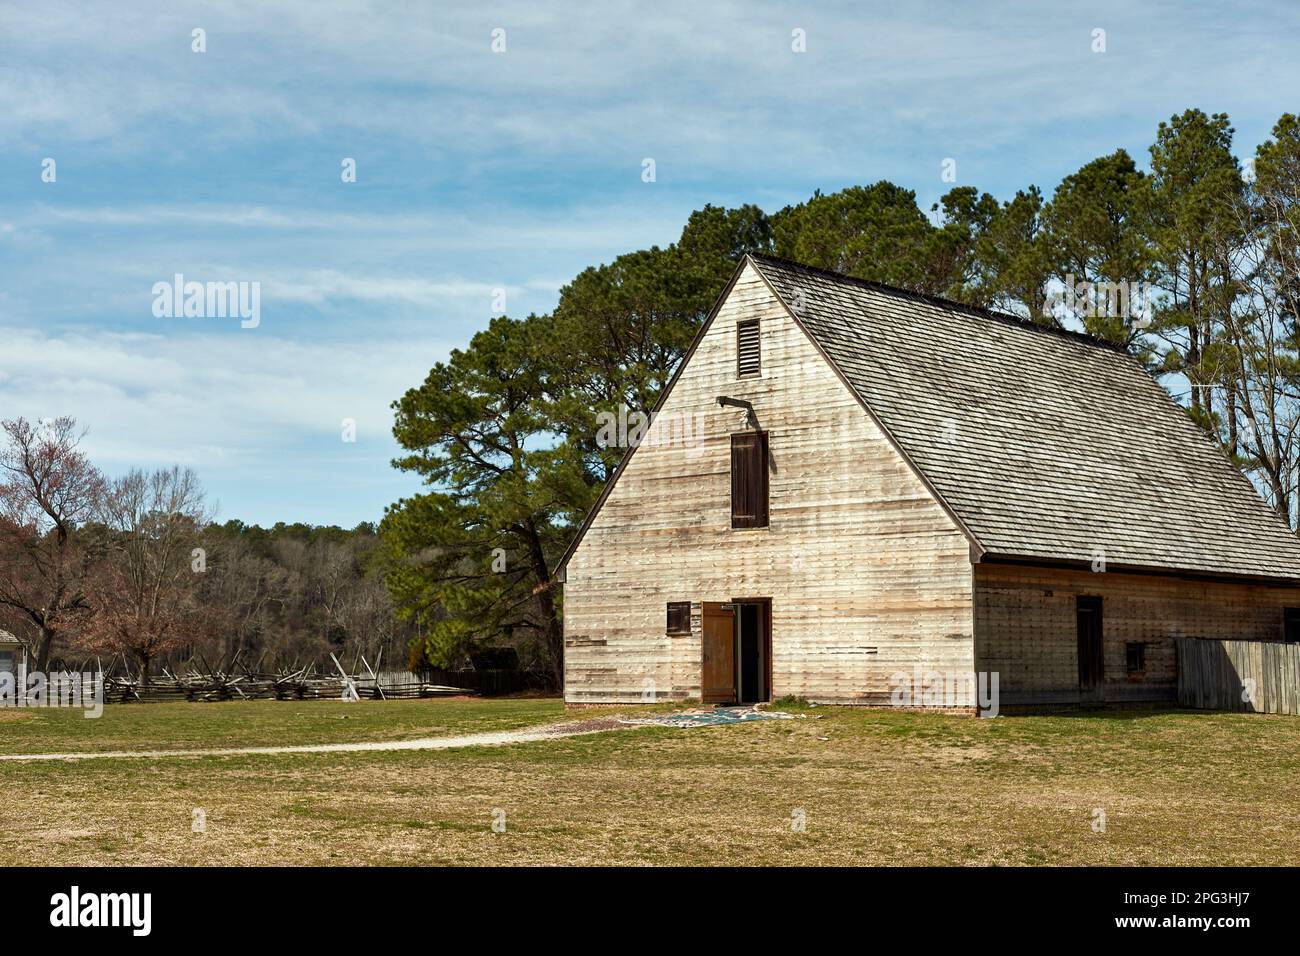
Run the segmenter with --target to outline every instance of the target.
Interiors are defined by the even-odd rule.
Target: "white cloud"
[[[606,245],[625,251],[643,243],[675,240],[692,206],[689,199],[665,203],[648,196],[637,202],[592,203],[527,210],[492,202],[490,197],[479,197],[472,210],[428,208],[419,213],[399,214],[381,211],[363,213],[244,204],[186,203],[123,205],[91,205],[32,203],[22,215],[10,211],[10,219],[0,224],[0,234],[24,228],[54,231],[86,226],[132,231],[146,240],[153,236],[148,230],[167,226],[224,227],[254,235],[297,232],[318,239],[335,239],[356,246],[377,241],[445,250],[523,249],[536,248],[574,250]]]
[[[133,17],[110,5],[88,15],[84,5],[49,1],[37,13],[0,12],[11,66],[0,71],[0,97],[12,107],[0,116],[0,134],[16,140],[96,144],[106,150],[156,156],[179,145],[257,143],[270,136],[356,142],[359,133],[421,146],[441,162],[466,155],[633,164],[644,154],[675,158],[682,177],[719,162],[736,169],[801,170],[827,175],[862,175],[858,149],[823,149],[836,130],[877,130],[873,149],[885,150],[918,127],[946,140],[946,149],[988,149],[1030,131],[1111,114],[1118,103],[1149,127],[1149,107],[1163,114],[1171,91],[1186,102],[1225,89],[1261,96],[1242,86],[1237,65],[1252,56],[1284,68],[1285,30],[1265,35],[1229,18],[1183,16],[1158,3],[1137,13],[1130,3],[1103,2],[1088,19],[1023,2],[945,9],[943,16],[919,16],[913,8],[845,5],[795,10],[784,4],[610,2],[576,19],[524,2],[497,4],[491,10],[336,2],[325,17],[315,2],[232,3],[217,7],[142,3]],[[1103,57],[1089,54],[1092,21],[1109,25],[1110,49]],[[201,21],[208,31],[209,53],[189,52],[189,29]],[[489,51],[489,31],[498,24],[508,30],[509,52],[498,56]],[[807,29],[808,53],[795,55],[789,49],[790,29]],[[1199,64],[1194,74],[1169,69],[1174,62]],[[1177,44],[1166,36],[1177,22]]]
[[[464,340],[491,317],[496,289],[507,291],[506,309],[512,316],[551,309],[560,287],[585,266],[631,249],[675,240],[690,208],[690,200],[522,211],[505,207],[486,207],[472,213],[432,210],[416,215],[229,203],[64,205],[43,200],[9,212],[0,225],[0,244],[24,258],[21,281],[10,285],[14,305],[0,312],[0,323],[17,324],[14,315],[38,314],[42,323],[85,324],[88,314],[152,332],[151,287],[179,272],[192,281],[260,281],[264,316],[269,327],[286,318],[285,305],[302,321],[384,323],[438,323],[440,334]],[[349,317],[347,310],[368,304],[378,307]]]
[[[245,476],[273,477],[289,467],[286,448],[317,445],[305,464],[338,451],[341,419],[357,419],[359,439],[388,448],[391,444],[391,402],[423,379],[432,363],[446,356],[450,343],[368,340],[292,341],[235,326],[223,332],[171,335],[74,330],[48,333],[28,328],[0,327],[0,341],[5,341],[5,360],[0,367],[0,404],[6,414],[32,418],[68,414],[90,429],[85,447],[96,461],[109,468],[181,463],[205,470],[237,469]]]

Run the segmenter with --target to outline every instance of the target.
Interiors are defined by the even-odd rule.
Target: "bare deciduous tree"
[[[278,564],[257,554],[242,540],[208,533],[205,537],[208,561],[201,585],[201,598],[213,621],[215,634],[202,650],[217,660],[231,660],[246,652],[277,654],[281,649],[276,642],[278,617],[288,599],[291,574]]]
[[[1257,154],[1254,179],[1240,191],[1222,198],[1220,203],[1235,225],[1222,235],[1210,235],[1218,244],[1217,260],[1230,264],[1222,284],[1232,290],[1229,308],[1224,310],[1223,333],[1205,358],[1224,394],[1218,424],[1220,442],[1259,486],[1275,509],[1295,527],[1300,487],[1300,120],[1285,115],[1274,130],[1275,139],[1262,145]]]
[[[205,632],[206,616],[198,600],[200,577],[206,567],[206,557],[196,552],[209,517],[197,476],[192,470],[175,467],[147,473],[136,470],[111,483],[101,510],[105,557],[98,563],[90,588],[93,611],[85,637],[86,646],[132,655],[140,664],[142,680],[148,684],[150,663],[161,654],[188,645]]]
[[[47,670],[58,639],[65,631],[84,618],[89,609],[86,590],[87,574],[95,556],[78,531],[83,523],[93,517],[103,500],[105,485],[103,477],[78,448],[82,435],[71,417],[62,417],[33,424],[21,418],[0,422],[0,604],[28,623],[38,637],[37,670]]]

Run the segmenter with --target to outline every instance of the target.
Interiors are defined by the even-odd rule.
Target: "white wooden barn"
[[[837,703],[890,703],[900,672],[964,676],[996,672],[1005,704],[1172,699],[1175,636],[1300,641],[1300,542],[1243,476],[1136,361],[1121,350],[1087,336],[774,259],[754,255],[743,260],[666,389],[642,443],[629,451],[559,565],[564,591],[566,701],[607,704],[652,699],[746,702],[792,696]]]

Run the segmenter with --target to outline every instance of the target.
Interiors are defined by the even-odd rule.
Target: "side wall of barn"
[[[566,700],[575,704],[700,699],[702,669],[701,602],[771,598],[772,698],[793,695],[832,703],[889,702],[892,675],[920,666],[927,671],[968,676],[974,672],[971,565],[967,540],[793,320],[752,266],[742,273],[566,567],[564,594]],[[730,435],[748,430],[743,410],[718,406],[721,395],[753,402],[759,425],[769,436],[770,526],[733,530],[730,518]],[[736,323],[760,319],[761,375],[737,377]],[[666,602],[691,601],[691,632],[678,636],[666,634]]]
[[[1176,694],[1175,636],[1223,640],[1281,640],[1283,633],[1283,615],[1285,607],[1300,607],[1300,588],[1156,575],[1031,567],[982,563],[975,566],[974,613],[978,670],[998,673],[1002,704],[1072,703],[1079,700],[1077,600],[1080,595],[1102,598],[1103,699],[1109,701],[1173,700]],[[1142,644],[1143,671],[1130,673],[1128,644]]]

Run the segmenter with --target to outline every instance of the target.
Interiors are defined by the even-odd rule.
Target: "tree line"
[[[135,470],[109,479],[81,452],[82,433],[70,417],[35,423],[19,418],[0,423],[0,626],[27,637],[34,649],[36,670],[122,656],[146,678],[162,662],[196,654],[211,667],[229,666],[237,655],[250,666],[262,661],[264,669],[312,662],[329,666],[330,652],[349,662],[360,653],[373,665],[382,653],[385,666],[405,668],[418,633],[414,622],[399,621],[382,575],[374,569],[380,541],[375,524],[362,524],[351,530],[282,523],[268,529],[235,521],[215,523],[198,476],[190,469]]]
[[[1061,181],[1049,197],[1033,184],[1002,201],[969,185],[954,186],[927,212],[917,204],[915,192],[885,181],[814,196],[770,214],[755,206],[705,207],[691,214],[675,244],[634,251],[583,271],[562,289],[554,311],[519,318],[499,316],[395,402],[394,434],[404,452],[393,465],[423,477],[428,490],[390,505],[380,525],[378,554],[398,615],[420,629],[418,655],[441,665],[482,644],[511,643],[549,666],[558,685],[563,657],[561,593],[552,575],[553,566],[624,452],[599,440],[601,414],[649,413],[739,260],[748,252],[775,254],[807,264],[1083,331],[1124,346],[1166,385],[1292,527],[1296,527],[1300,396],[1300,119],[1285,113],[1247,162],[1236,158],[1229,117],[1191,109],[1160,123],[1141,165],[1122,148],[1087,163]]]

